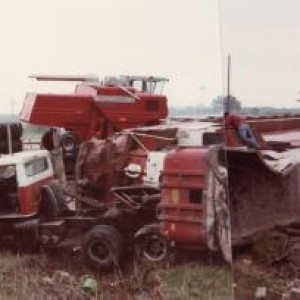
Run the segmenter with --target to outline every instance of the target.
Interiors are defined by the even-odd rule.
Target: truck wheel
[[[121,255],[122,249],[122,237],[117,229],[109,225],[98,225],[86,233],[83,240],[83,251],[85,258],[91,265],[96,267],[102,270],[107,270],[112,268],[118,264]]]
[[[73,133],[68,132],[62,135],[61,134],[60,141],[60,145],[65,153],[71,153],[74,155],[78,149],[78,141],[74,135]]]
[[[141,237],[136,243],[135,246],[135,253],[139,261],[156,263],[164,261],[168,256],[169,252],[169,246],[167,240],[157,232],[150,232]]]

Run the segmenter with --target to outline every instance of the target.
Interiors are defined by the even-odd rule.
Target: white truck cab
[[[35,150],[31,151],[25,151],[12,154],[0,155],[0,216],[7,214],[12,214],[29,215],[37,213],[41,186],[53,179],[54,173],[50,156],[47,150]]]

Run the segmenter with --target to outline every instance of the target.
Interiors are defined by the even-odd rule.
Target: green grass
[[[6,251],[0,252],[0,300],[43,299],[47,300],[58,299],[86,300],[91,299],[116,299],[125,300],[137,299],[160,300],[164,299],[177,300],[193,299],[214,300],[232,300],[232,275],[229,267],[219,262],[207,262],[203,259],[187,262],[188,257],[182,262],[166,269],[157,269],[152,264],[149,268],[141,265],[134,267],[132,257],[125,261],[120,270],[116,270],[109,273],[99,273],[87,267],[84,263],[81,256],[72,256],[66,247],[52,254],[17,254]],[[92,276],[98,283],[98,289],[97,294],[92,295],[84,292],[82,284],[86,275]]]
[[[189,300],[193,299],[214,300],[229,300],[233,299],[232,282],[232,274],[229,266],[211,264],[191,263],[187,263],[173,268],[163,272],[162,277],[163,287],[165,298],[171,300]]]
[[[8,300],[37,299],[90,299],[82,290],[81,280],[82,276],[73,274],[70,269],[65,268],[67,267],[64,261],[61,261],[61,268],[53,269],[51,258],[41,254],[21,255],[8,252],[0,252],[0,299]]]

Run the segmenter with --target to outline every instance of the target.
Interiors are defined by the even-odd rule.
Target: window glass
[[[0,177],[3,178],[9,178],[15,176],[16,176],[16,169],[15,165],[2,165],[4,166],[0,166]]]
[[[47,158],[43,157],[41,158],[39,158],[26,163],[25,166],[25,172],[28,177],[33,176],[43,172],[44,171],[48,169],[48,163]]]
[[[153,83],[153,92],[157,94],[162,94],[164,88],[165,82],[166,81],[157,81],[159,82]]]
[[[190,190],[190,192],[189,199],[190,203],[198,204],[202,203],[202,194],[203,194],[201,189],[194,189]]]
[[[143,91],[143,81],[141,80],[134,80],[132,83],[132,88],[133,86],[136,90],[140,91]]]

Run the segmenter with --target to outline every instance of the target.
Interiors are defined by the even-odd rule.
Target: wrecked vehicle
[[[297,182],[300,138],[296,134],[300,127],[300,116],[247,118],[259,145],[259,149],[248,149],[239,138],[234,128],[224,128],[223,118],[202,119],[188,123],[183,121],[174,120],[169,123],[160,121],[167,116],[166,97],[154,93],[156,84],[164,82],[162,78],[129,76],[121,80],[112,79],[102,83],[91,81],[78,85],[74,94],[70,95],[28,94],[21,113],[21,119],[34,124],[63,127],[70,130],[81,144],[76,155],[75,176],[75,190],[64,192],[64,198],[70,197],[76,200],[75,215],[64,215],[51,224],[53,236],[66,229],[71,234],[71,229],[81,230],[83,236],[83,250],[89,261],[103,268],[110,267],[118,261],[124,248],[134,248],[139,256],[151,261],[158,261],[166,257],[169,247],[220,249],[226,261],[231,262],[232,246],[251,239],[255,234],[272,227],[288,225],[298,220],[299,202]],[[37,76],[41,80],[78,80],[78,78],[62,78]]]
[[[83,252],[88,261],[102,269],[110,268],[120,259],[122,252],[133,249],[139,258],[152,261],[160,261],[166,257],[170,248],[177,247],[197,249],[206,248],[215,251],[221,251],[226,261],[232,262],[232,246],[249,241],[257,233],[276,226],[284,226],[298,221],[299,203],[297,182],[299,151],[295,142],[280,141],[274,138],[276,132],[254,130],[261,149],[249,149],[243,145],[234,129],[224,127],[217,121],[207,120],[194,122],[175,122],[168,124],[127,129],[113,135],[106,139],[93,138],[85,142],[81,143],[76,163],[74,190],[64,191],[61,186],[57,186],[58,197],[65,202],[71,197],[76,203],[72,210],[66,209],[62,215],[51,218],[46,222],[40,218],[26,228],[38,228],[40,244],[56,246],[65,239],[78,235],[82,241]],[[279,118],[274,120],[254,120],[251,125],[255,128],[255,121],[266,129],[270,128],[270,122],[280,122]],[[285,119],[285,126],[291,126]]]
[[[51,159],[48,150],[34,150],[0,156],[0,189],[1,193],[0,212],[0,230],[2,239],[10,237],[15,238],[17,242],[21,242],[21,247],[28,245],[32,246],[54,247],[64,240],[78,235],[82,241],[83,252],[89,262],[103,269],[112,267],[121,254],[126,237],[134,234],[137,229],[154,218],[155,212],[155,207],[160,195],[159,190],[151,187],[144,187],[142,195],[132,187],[126,191],[133,198],[142,199],[143,203],[137,202],[130,203],[119,201],[121,204],[115,207],[100,205],[93,209],[72,209],[68,203],[68,196],[55,178]],[[133,219],[138,212],[140,218]],[[121,193],[116,188],[115,193]]]
[[[165,78],[150,76],[130,76],[108,77],[101,81],[97,78],[93,77],[59,76],[47,76],[37,75],[31,77],[41,81],[76,81],[82,82],[76,85],[74,93],[68,94],[53,94],[27,93],[20,115],[20,120],[28,123],[42,126],[61,127],[73,133],[78,141],[88,140],[97,133],[102,139],[124,129],[142,126],[159,124],[160,120],[166,118],[168,114],[167,97],[161,94],[164,84],[169,80]]]
[[[168,151],[165,157],[161,174],[161,200],[157,207],[157,223],[144,229],[147,233],[143,243],[148,248],[142,248],[145,257],[155,260],[161,259],[166,255],[168,246],[195,248],[205,247],[214,250],[221,250],[226,261],[232,262],[232,246],[254,242],[256,235],[274,228],[292,226],[299,223],[299,214],[300,204],[298,178],[300,157],[299,140],[299,135],[294,127],[300,122],[298,117],[289,118],[257,119],[251,122],[254,129],[255,135],[261,149],[250,149],[244,145],[238,136],[236,130],[231,128],[224,128],[216,126],[209,126],[201,131],[199,125],[197,134],[193,136],[193,130],[184,130],[184,125],[179,125],[178,133],[179,137],[178,144]],[[292,133],[293,139],[287,140],[288,132],[294,128]],[[282,131],[271,132],[274,127]],[[210,139],[204,138],[209,133]],[[287,130],[284,135],[282,130]],[[285,140],[280,139],[283,135]]]
[[[38,150],[36,151],[25,151],[12,154],[0,155],[0,190],[1,194],[0,213],[0,223],[2,236],[11,232],[17,230],[18,226],[22,226],[22,222],[26,222],[30,220],[41,211],[41,206],[40,199],[42,187],[46,187],[50,182],[54,180],[54,174],[51,160],[48,151],[44,150]],[[53,203],[47,207],[50,209],[45,213],[50,215],[54,209],[59,207],[58,203]]]
[[[95,138],[81,144],[76,165],[75,189],[66,191],[59,184],[52,190],[55,197],[65,203],[70,199],[76,200],[76,204],[73,210],[63,204],[64,210],[58,215],[44,217],[42,213],[36,215],[30,223],[18,224],[18,228],[26,228],[38,233],[39,243],[46,247],[59,245],[61,241],[78,235],[82,242],[82,250],[88,261],[102,269],[108,269],[116,264],[124,251],[134,250],[140,259],[154,261],[160,261],[166,257],[171,246],[196,249],[205,248],[215,251],[221,251],[226,261],[231,262],[232,244],[239,244],[261,230],[293,222],[298,219],[298,212],[297,173],[298,148],[278,152],[279,142],[275,151],[269,144],[269,149],[260,151],[249,149],[241,144],[225,146],[223,127],[215,122],[192,122],[142,127],[125,130],[104,140]],[[238,138],[235,131],[231,130],[233,140]],[[45,198],[51,198],[49,193],[44,194]],[[268,142],[261,137],[265,147]],[[272,190],[270,195],[263,189]]]
[[[162,77],[148,76],[130,76],[108,77],[101,81],[97,78],[93,77],[61,76],[49,76],[37,75],[31,77],[41,81],[70,81],[81,82],[76,87],[74,93],[66,94],[58,94],[28,93],[25,98],[23,106],[19,117],[21,121],[40,126],[59,127],[63,128],[68,132],[61,139],[61,144],[63,151],[65,165],[68,175],[72,176],[74,173],[74,167],[77,155],[77,147],[82,141],[86,141],[95,136],[99,138],[104,139],[124,129],[142,126],[147,126],[159,124],[161,120],[166,118],[168,114],[167,100],[166,96],[162,94],[163,88],[168,79]]]
[[[127,203],[135,207],[134,199],[138,200],[141,206],[145,189],[154,188],[160,193],[155,206],[156,214],[135,232],[132,241],[135,251],[139,258],[158,262],[166,257],[170,246],[174,246],[186,248],[209,248],[215,250],[222,249],[228,261],[231,256],[231,245],[226,195],[226,167],[216,163],[211,166],[211,162],[224,141],[220,125],[209,123],[194,122],[186,124],[161,125],[137,128],[124,131],[107,140],[101,140],[93,139],[81,145],[77,163],[76,175],[79,194],[85,195],[102,203],[122,202]],[[139,219],[143,216],[136,214],[134,218]],[[129,192],[135,190],[136,195]],[[218,231],[218,239],[214,237]]]

